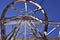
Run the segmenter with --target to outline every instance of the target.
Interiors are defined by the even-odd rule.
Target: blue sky
[[[45,10],[48,16],[48,19],[51,20],[56,21],[60,21],[60,0],[43,0],[45,1],[41,4]],[[0,17],[1,15],[3,10],[9,3],[13,1],[14,0],[0,0]],[[58,34],[58,33],[60,29],[60,28],[58,28],[48,36],[51,36],[55,37],[56,36],[57,38]],[[10,16],[13,15],[11,16],[15,15],[11,13],[13,12],[11,11],[6,12],[11,14],[7,15],[8,16]],[[36,3],[37,1],[40,5],[40,1],[42,0],[36,0]],[[20,7],[24,6],[22,5],[23,6],[19,6]],[[14,13],[16,13],[15,10]],[[18,7],[18,5],[16,6]],[[31,7],[32,7],[32,6],[31,5]],[[7,28],[7,30],[8,30],[8,29]],[[49,30],[50,30],[50,29],[49,28]],[[54,35],[52,35],[52,34],[53,34]],[[35,0],[34,0],[34,1],[35,1]]]

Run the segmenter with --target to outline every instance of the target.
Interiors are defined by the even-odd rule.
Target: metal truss
[[[48,20],[48,16],[47,16],[46,12],[42,6],[32,0],[16,0],[12,2],[6,6],[2,13],[0,21],[1,31],[1,39],[4,40],[15,40],[16,37],[20,29],[24,24],[28,24],[30,29],[31,29],[32,33],[33,33],[33,37],[36,38],[33,40],[37,40],[36,37],[37,39],[36,34],[39,33],[39,39],[41,36],[43,40],[49,40],[47,39],[47,35],[48,35],[57,28],[60,27],[59,24],[60,26],[60,22],[56,22],[54,21]],[[13,7],[11,6],[17,3],[18,2],[24,2],[25,4],[25,12],[27,12],[23,15],[16,16],[5,18],[6,13],[10,7],[13,11],[14,10],[21,12],[24,12]],[[45,18],[38,18],[34,16],[27,14],[33,12],[38,12],[36,11],[41,11],[44,17]],[[6,30],[5,27],[7,25],[15,25],[15,29],[14,27],[13,29],[7,36],[5,31]],[[27,3],[29,3],[27,2],[31,3],[37,7],[38,8],[27,13],[28,7]],[[36,29],[36,25],[40,25],[38,26],[39,28],[41,24],[42,25],[44,26],[44,33],[43,35],[37,27]],[[48,30],[49,25],[51,27],[53,27],[53,29],[49,32],[47,32]],[[25,35],[26,33],[26,26],[25,28]],[[58,24],[56,25],[54,26],[54,24]],[[25,37],[25,40],[27,39]],[[32,22],[32,20],[33,20],[33,21]],[[25,36],[26,37],[26,34]]]

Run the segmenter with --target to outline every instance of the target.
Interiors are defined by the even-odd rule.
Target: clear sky
[[[45,1],[41,4],[45,10],[48,16],[49,20],[58,21],[60,21],[60,0],[43,0]],[[3,10],[9,3],[13,1],[14,0],[0,0],[0,17],[1,15]],[[49,36],[57,37],[58,35],[58,31],[59,33],[60,28],[57,28],[56,30],[52,32]],[[40,5],[41,0],[33,0],[39,3]],[[10,16],[13,15],[11,10],[11,15],[10,14],[6,16]],[[9,13],[10,11],[6,12]],[[15,11],[14,13],[16,13]],[[17,4],[17,6],[18,6],[18,5]],[[20,8],[20,5],[19,6]],[[22,4],[22,6],[23,6],[23,5]],[[32,6],[31,5],[31,7],[32,7]],[[7,30],[8,30],[8,29],[7,28]],[[50,29],[49,28],[49,30],[50,30]]]

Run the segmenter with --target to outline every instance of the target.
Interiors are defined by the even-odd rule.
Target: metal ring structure
[[[17,2],[23,2],[21,1],[25,2],[29,2],[33,4],[38,7],[38,9],[42,11],[43,14],[45,19],[43,20],[45,20],[45,24],[44,35],[44,40],[47,40],[46,33],[47,35],[48,23],[48,19],[47,15],[45,11],[41,6],[42,5],[37,4],[39,3],[34,2],[31,0],[17,0],[13,2],[12,2],[5,7],[2,13],[1,18],[2,19],[1,26],[1,38],[2,40],[6,40],[6,35],[5,30],[4,21],[5,15],[7,11],[11,4],[13,5],[14,4]]]

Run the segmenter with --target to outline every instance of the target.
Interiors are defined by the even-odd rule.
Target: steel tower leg
[[[1,22],[1,38],[2,40],[6,40],[6,34],[5,29],[4,22]]]

